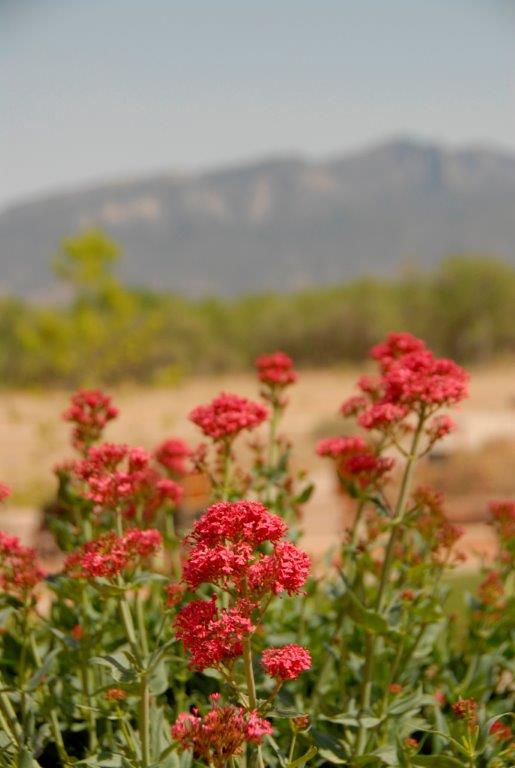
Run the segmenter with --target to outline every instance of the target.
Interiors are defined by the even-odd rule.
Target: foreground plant
[[[493,501],[489,514],[500,543],[496,559],[482,569],[480,582],[459,623],[445,613],[449,573],[461,562],[460,529],[447,519],[442,494],[417,482],[417,465],[454,428],[448,412],[466,397],[468,375],[452,361],[436,358],[418,338],[394,333],[371,351],[378,374],[359,379],[359,393],[342,404],[345,434],[320,441],[317,454],[330,460],[354,522],[311,578],[309,557],[299,546],[302,508],[314,489],[292,462],[292,445],[282,432],[289,391],[297,379],[291,358],[280,352],[259,357],[256,365],[261,401],[224,393],[189,414],[207,442],[192,448],[176,437],[168,437],[153,451],[104,441],[104,431],[119,413],[108,395],[92,389],[76,393],[63,417],[71,424],[75,456],[57,467],[58,497],[45,516],[62,552],[62,567],[47,575],[38,567],[34,551],[0,532],[0,768],[187,768],[191,765],[296,768],[311,765],[510,768],[514,762],[512,721],[513,701],[515,501]],[[176,527],[185,476],[201,471],[210,481],[210,499],[184,539]],[[8,498],[9,489],[0,483],[0,500]]]

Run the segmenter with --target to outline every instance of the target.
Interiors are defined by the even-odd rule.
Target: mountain
[[[449,252],[486,252],[500,255],[515,264],[515,155],[487,149],[448,150],[438,146],[405,140],[389,142],[358,153],[317,161],[296,157],[275,158],[195,175],[161,175],[66,192],[12,206],[0,214],[0,284],[2,290],[30,296],[51,296],[56,284],[48,265],[60,240],[85,226],[101,226],[124,246],[125,256],[119,269],[128,283],[196,295],[214,294],[231,295],[249,291],[297,289],[314,283],[340,282],[361,274],[391,274],[397,265],[407,260],[429,267]]]

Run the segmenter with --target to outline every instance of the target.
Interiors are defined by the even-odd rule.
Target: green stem
[[[293,732],[289,750],[288,758],[288,762],[291,763],[293,760],[294,755],[297,736],[297,732],[296,728]]]
[[[227,439],[224,443],[223,452],[223,473],[221,493],[221,501],[228,501],[230,493],[231,471],[231,443]]]
[[[146,632],[140,631],[140,644],[135,628],[130,607],[125,592],[122,592],[119,603],[123,623],[130,646],[139,668],[140,680],[140,697],[138,719],[138,724],[141,749],[141,768],[148,768],[151,762],[150,749],[150,693],[147,672],[142,661],[145,656],[144,649],[146,641]],[[142,623],[138,628],[144,630],[143,614],[138,612],[138,623],[141,617]],[[118,586],[124,590],[124,583],[119,576]]]
[[[69,767],[72,763],[71,759],[66,750],[62,736],[57,714],[53,706],[50,710],[50,726],[58,753],[62,763]],[[42,660],[34,637],[31,633],[30,637],[30,641],[33,658],[35,663],[38,668],[42,666]],[[50,693],[48,683],[45,686],[48,693]]]
[[[417,450],[425,420],[425,412],[422,408],[405,466],[393,519],[390,535],[385,552],[379,587],[375,607],[377,612],[382,612],[394,556],[395,546],[399,529],[404,519],[406,502],[410,490],[413,471],[417,455]],[[365,744],[366,730],[362,723],[362,718],[369,708],[371,700],[373,663],[377,645],[377,638],[367,635],[367,647],[361,687],[359,726],[356,744],[356,756],[362,755]]]
[[[5,720],[7,722],[12,741],[19,746],[23,746],[23,732],[13,707],[7,693],[2,691],[0,694],[0,708]],[[5,686],[4,682],[0,678],[0,685],[3,689]]]
[[[150,694],[147,675],[146,672],[142,672],[140,688],[139,726],[141,744],[142,764],[142,768],[148,768],[151,762],[150,751]]]
[[[247,636],[244,641],[243,646],[243,658],[249,705],[251,711],[257,710],[257,700],[255,682],[253,670],[251,642],[251,637]],[[265,768],[260,745],[257,745],[257,762],[258,768]]]
[[[140,589],[137,591],[136,598],[136,606],[138,630],[141,646],[141,650],[143,657],[147,658],[149,654],[149,647],[144,615],[144,600]]]
[[[88,726],[89,749],[90,753],[96,752],[98,746],[96,720],[96,715],[93,706],[92,697],[92,693],[94,686],[94,675],[93,670],[89,662],[89,642],[86,648],[81,644],[80,658],[82,691],[86,710],[86,715]],[[81,592],[82,616],[82,626],[84,630],[86,639],[89,636],[87,631],[89,602],[87,592],[87,585],[83,584]]]

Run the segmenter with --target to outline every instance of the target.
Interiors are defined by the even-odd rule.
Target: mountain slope
[[[360,274],[389,274],[400,261],[411,258],[421,265],[432,265],[448,252],[483,251],[502,255],[515,264],[515,155],[488,150],[447,151],[439,147],[408,141],[395,141],[355,154],[318,162],[295,158],[278,158],[194,176],[165,175],[68,192],[14,206],[0,214],[0,287],[5,291],[31,295],[50,295],[55,284],[49,268],[50,258],[61,238],[91,224],[103,227],[124,246],[125,254],[121,268],[122,277],[130,283],[198,295],[209,293],[232,295],[246,291],[295,289],[308,284],[341,281]]]

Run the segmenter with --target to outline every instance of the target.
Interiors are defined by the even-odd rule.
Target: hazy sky
[[[405,134],[452,143],[496,144],[515,149],[515,1],[503,0],[182,0],[0,0],[0,203],[70,185],[155,171],[196,169],[271,153],[302,152],[318,155],[344,152],[394,135]]]

